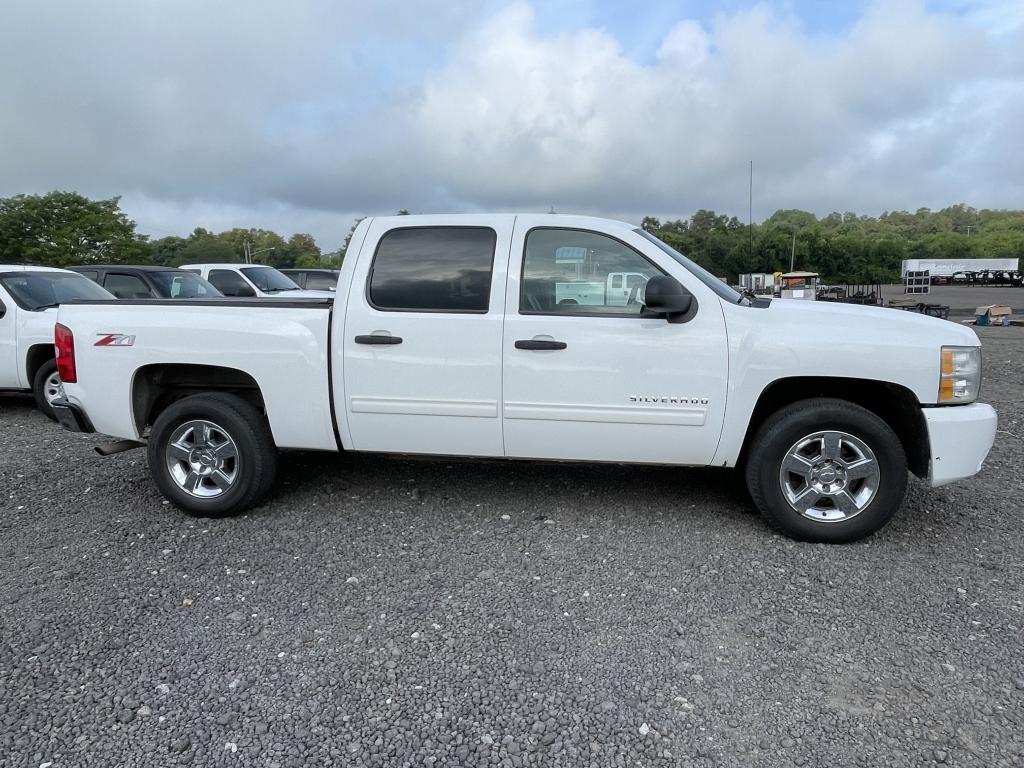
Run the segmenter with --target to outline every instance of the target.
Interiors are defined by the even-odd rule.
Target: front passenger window
[[[633,248],[611,237],[585,230],[538,228],[528,232],[524,257],[519,311],[524,314],[560,314],[612,316],[639,316],[644,300],[644,288],[650,278],[664,273]]]

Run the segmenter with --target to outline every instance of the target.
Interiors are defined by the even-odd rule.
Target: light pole
[[[243,248],[245,260],[245,263],[249,264],[253,263],[253,257],[258,254],[276,250],[276,247],[269,247],[254,251],[251,249],[251,245],[248,240],[243,242]]]

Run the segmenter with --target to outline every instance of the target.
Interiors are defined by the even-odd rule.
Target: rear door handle
[[[401,337],[386,335],[371,334],[367,335],[357,335],[354,340],[357,344],[380,345],[394,345],[401,344],[403,340]]]
[[[567,344],[561,341],[537,339],[530,339],[526,340],[516,340],[514,345],[516,349],[533,350],[562,350],[567,348]]]

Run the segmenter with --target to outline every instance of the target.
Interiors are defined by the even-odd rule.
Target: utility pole
[[[966,236],[968,237],[970,236],[970,232],[972,228],[972,225],[967,225],[966,228]]]
[[[790,272],[794,271],[795,253],[796,234],[798,234],[794,228],[792,243],[791,254],[791,259]]]

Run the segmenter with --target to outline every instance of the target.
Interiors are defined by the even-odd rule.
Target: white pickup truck
[[[81,275],[67,270],[35,266],[0,264],[0,391],[32,391],[40,410],[51,419],[55,418],[51,406],[52,401],[63,395],[56,369],[53,340],[58,304],[75,299],[114,299],[112,294]]]
[[[902,503],[909,470],[935,486],[977,474],[994,441],[996,413],[977,401],[981,376],[979,340],[971,328],[893,309],[751,298],[740,294],[642,229],[618,221],[558,215],[440,215],[366,218],[354,232],[333,301],[95,302],[61,306],[55,341],[67,398],[54,406],[64,427],[126,438],[117,448],[146,445],[152,476],[165,497],[187,512],[207,516],[235,513],[257,502],[274,483],[278,448],[744,468],[745,481],[758,508],[772,525],[795,538],[828,542],[854,541],[882,528]],[[556,286],[575,281],[606,284],[609,274],[643,275],[646,283],[626,300],[595,297],[588,302],[557,300]]]

